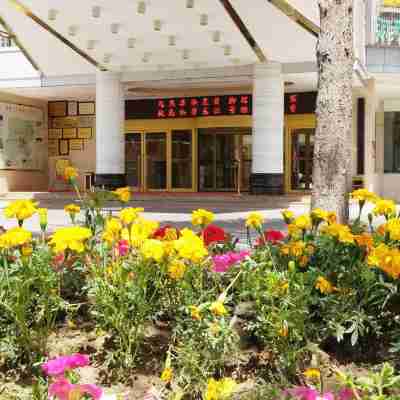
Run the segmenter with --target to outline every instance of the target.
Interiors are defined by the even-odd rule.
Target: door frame
[[[285,115],[285,129],[284,127],[285,135],[285,158],[285,193],[305,193],[305,190],[292,189],[291,185],[292,165],[292,132],[297,129],[315,129],[316,125],[316,118],[315,114],[301,114],[297,115]]]

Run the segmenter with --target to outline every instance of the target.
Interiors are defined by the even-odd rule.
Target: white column
[[[106,72],[98,71],[96,77],[96,175],[116,175],[125,174],[125,147],[124,128],[124,99],[122,87],[120,79],[120,74],[112,72]]]
[[[252,172],[259,182],[264,174],[265,185],[271,189],[264,192],[270,192],[283,191],[284,153],[284,84],[281,63],[272,63],[255,64],[254,69],[253,112],[253,128],[252,147],[253,151]]]

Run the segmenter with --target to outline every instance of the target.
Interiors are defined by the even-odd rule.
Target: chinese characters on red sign
[[[228,96],[214,96],[172,99],[163,99],[157,100],[157,118],[170,118],[218,116],[223,115],[251,115],[251,95],[230,95]]]

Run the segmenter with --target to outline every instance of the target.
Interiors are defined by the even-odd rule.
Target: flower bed
[[[76,204],[66,206],[65,211],[70,215],[71,225],[47,234],[47,212],[31,201],[19,200],[7,205],[5,216],[16,219],[16,227],[0,234],[1,264],[0,341],[1,367],[8,379],[19,377],[32,382],[32,392],[35,399],[50,397],[59,400],[100,399],[105,394],[100,387],[121,382],[135,387],[130,378],[136,370],[160,377],[157,387],[150,390],[146,398],[220,400],[233,398],[256,399],[293,397],[306,399],[359,398],[393,399],[398,380],[395,370],[386,364],[367,380],[354,376],[339,365],[348,362],[378,364],[390,358],[395,362],[400,346],[398,337],[399,327],[400,223],[394,202],[379,198],[363,189],[351,193],[360,206],[360,216],[348,226],[338,223],[334,214],[317,209],[306,215],[296,216],[288,210],[281,213],[287,225],[287,233],[266,230],[268,224],[259,213],[251,213],[246,220],[246,229],[256,235],[246,251],[236,249],[236,240],[214,224],[214,215],[206,210],[195,210],[192,215],[192,227],[179,230],[171,226],[163,226],[142,216],[143,209],[125,207],[115,216],[103,212],[104,201],[113,198],[126,205],[130,199],[129,188],[121,188],[114,192],[98,191],[83,199],[77,190],[82,209]],[[82,325],[103,343],[100,348],[89,348],[91,362],[100,371],[97,382],[79,382],[79,368],[89,365],[89,356],[66,349],[54,355],[50,338],[66,329],[79,329]],[[39,213],[42,235],[37,239],[24,229],[24,221],[35,213]],[[365,202],[374,202],[374,210],[368,217],[369,223],[363,223],[361,218]],[[75,186],[76,171],[69,167],[65,177]],[[386,222],[375,229],[373,222],[376,216],[384,216]],[[327,376],[336,375],[335,382],[326,390]],[[320,354],[326,354],[330,362],[323,361]],[[83,214],[85,220],[80,224],[78,216]],[[252,381],[251,389],[244,389]]]

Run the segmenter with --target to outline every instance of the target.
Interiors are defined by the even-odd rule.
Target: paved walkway
[[[266,219],[266,228],[284,230],[285,226],[280,213],[284,209],[291,209],[297,216],[308,211],[310,202],[309,196],[256,196],[228,194],[194,194],[154,194],[149,195],[143,194],[134,195],[128,206],[145,208],[144,217],[159,221],[163,224],[169,224],[179,227],[190,225],[191,212],[199,208],[205,208],[214,212],[216,217],[215,222],[236,237],[242,241],[246,241],[246,230],[244,224],[247,214],[252,211],[259,211]],[[38,201],[41,207],[49,208],[49,231],[70,224],[69,218],[63,210],[64,206],[74,201],[76,197],[69,193],[10,193],[0,198],[0,224],[7,228],[15,225],[15,221],[5,219],[2,211],[9,201],[16,199],[29,198]],[[26,221],[25,227],[34,232],[40,232],[38,217],[35,216]],[[106,207],[115,214],[119,208],[118,202],[111,202]],[[353,205],[351,209],[351,215],[355,218],[357,211],[357,206]]]

